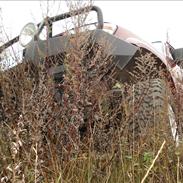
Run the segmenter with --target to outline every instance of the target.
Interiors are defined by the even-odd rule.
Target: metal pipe
[[[48,19],[49,22],[53,22],[68,18],[70,18],[70,17],[85,13],[86,12],[92,11],[96,11],[97,15],[98,23],[98,29],[103,29],[103,23],[104,25],[103,19],[103,15],[102,11],[99,7],[95,6],[90,6],[92,7],[87,7],[79,9],[80,10],[75,10],[71,12],[64,13],[60,15],[59,15],[49,18]],[[0,53],[5,49],[17,42],[19,41],[19,36],[16,37],[4,44],[5,45],[0,46]],[[43,28],[45,24],[45,21],[38,23],[37,25],[39,28],[37,35],[39,35],[39,34]],[[52,28],[51,29],[52,31]]]

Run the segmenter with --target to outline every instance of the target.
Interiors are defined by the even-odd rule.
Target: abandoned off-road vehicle
[[[23,61],[37,65],[42,64],[45,58],[57,58],[57,64],[53,67],[47,67],[49,74],[53,76],[55,83],[61,83],[65,80],[63,76],[64,68],[63,58],[69,51],[72,46],[69,41],[74,34],[71,29],[69,34],[65,34],[65,32],[60,32],[59,34],[53,35],[52,28],[55,22],[88,12],[92,11],[96,12],[98,21],[89,25],[83,25],[78,29],[88,26],[90,34],[90,41],[96,43],[100,44],[104,38],[111,43],[111,50],[104,46],[104,51],[108,54],[113,56],[113,61],[115,64],[116,80],[121,83],[128,83],[132,82],[133,84],[134,95],[133,102],[137,104],[140,96],[142,96],[146,89],[148,90],[142,99],[137,111],[134,115],[133,120],[129,120],[129,128],[133,131],[144,132],[146,126],[151,126],[155,123],[162,123],[156,117],[152,115],[156,107],[158,111],[166,108],[168,121],[168,125],[173,137],[177,144],[179,136],[177,128],[178,124],[173,106],[173,99],[181,107],[181,93],[183,90],[182,84],[183,76],[180,64],[183,57],[183,49],[174,49],[167,41],[166,43],[156,42],[152,44],[147,43],[137,36],[129,31],[117,25],[104,22],[102,12],[100,8],[95,6],[84,8],[52,17],[45,18],[42,22],[37,25],[29,22],[22,30],[20,35],[6,43],[0,47],[0,53],[15,43],[19,41],[24,48],[23,53]],[[131,73],[133,73],[136,68],[137,57],[145,53],[151,53],[151,55],[156,61],[156,70],[163,70],[164,80],[158,76],[147,81],[146,79],[135,83],[131,80]],[[48,36],[45,40],[41,40],[39,36],[45,26],[49,28]],[[171,89],[171,94],[167,96],[168,101],[165,101],[166,89],[167,82]],[[57,100],[62,100],[63,91],[57,90],[56,92],[57,96]],[[163,49],[160,51],[154,48],[153,44],[161,44]],[[114,91],[119,92],[120,88],[115,88]],[[18,67],[19,65],[14,66]]]

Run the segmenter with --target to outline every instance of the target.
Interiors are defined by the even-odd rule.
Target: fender
[[[182,85],[183,79],[183,72],[181,68],[177,65],[172,63],[173,60],[165,55],[164,55],[159,52],[149,43],[145,41],[141,38],[128,30],[122,27],[118,27],[118,29],[115,34],[115,36],[131,44],[136,46],[140,49],[142,49],[146,51],[147,52],[152,53],[152,57],[153,55],[157,60],[158,66],[161,66],[166,72],[166,76],[171,83],[172,88],[176,88],[177,92],[178,90],[179,92],[181,87],[183,89]],[[132,63],[133,65],[135,64],[133,63]]]

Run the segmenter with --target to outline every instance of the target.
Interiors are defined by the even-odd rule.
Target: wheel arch
[[[163,71],[163,76],[165,80],[169,83],[169,88],[170,86],[172,90],[173,88],[173,94],[175,93],[175,89],[176,89],[174,81],[170,71],[169,70],[167,66],[161,59],[162,58],[159,58],[156,54],[145,48],[139,48],[142,49],[145,54],[145,52],[148,53],[152,54],[152,56],[156,61],[157,64],[156,65],[158,71],[162,71],[161,70]]]

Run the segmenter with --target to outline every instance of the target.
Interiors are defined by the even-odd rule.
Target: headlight
[[[31,42],[35,35],[37,31],[36,25],[32,23],[29,23],[25,25],[22,29],[20,33],[19,40],[20,45],[24,47],[25,47]]]

